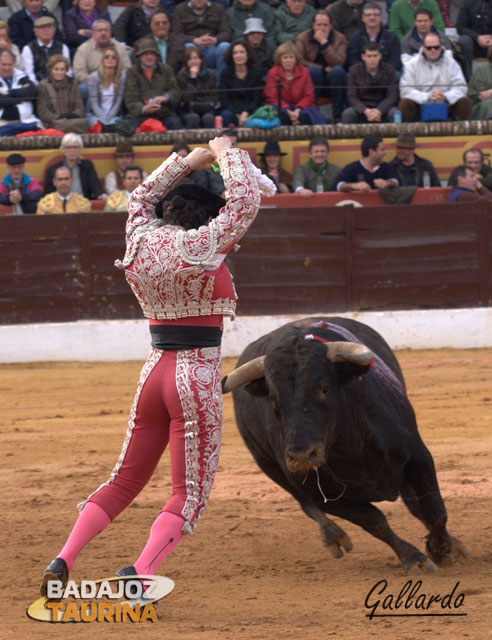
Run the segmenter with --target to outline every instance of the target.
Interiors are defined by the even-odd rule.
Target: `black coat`
[[[27,15],[25,8],[12,14],[8,21],[9,36],[13,43],[17,45],[21,51],[23,47],[31,42],[35,38],[34,33],[34,21]],[[42,7],[39,17],[50,17],[55,20],[56,28],[54,39],[63,41],[63,36],[60,30],[55,16],[44,7]]]
[[[80,176],[83,192],[83,196],[90,200],[98,199],[103,193],[103,189],[94,167],[92,161],[84,159],[80,159]],[[44,189],[43,196],[56,190],[53,183],[53,179],[56,169],[63,165],[63,161],[60,161],[47,168],[44,184]]]
[[[249,67],[245,79],[240,79],[237,77],[233,66],[226,65],[221,73],[219,89],[220,89],[219,98],[222,109],[229,109],[235,114],[239,114],[245,111],[251,114],[253,112],[263,104],[263,89],[264,85],[262,68],[255,65]]]
[[[129,46],[133,46],[135,42],[141,38],[151,34],[150,24],[143,10],[137,5],[131,4],[124,9],[117,19],[113,26],[112,32],[115,39]]]
[[[382,55],[382,62],[392,65],[397,72],[402,70],[400,42],[398,36],[382,26],[376,40]],[[355,64],[362,61],[361,55],[363,51],[364,44],[369,41],[367,30],[364,28],[352,36],[349,41],[347,51],[347,55],[346,68],[348,69]]]

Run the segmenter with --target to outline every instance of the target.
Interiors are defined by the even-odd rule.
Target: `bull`
[[[466,555],[466,550],[460,541],[449,534],[446,528],[447,514],[440,492],[432,456],[420,437],[414,412],[406,393],[404,378],[396,358],[383,338],[368,326],[354,320],[337,317],[316,317],[289,323],[251,343],[240,356],[236,369],[222,380],[223,392],[233,392],[236,421],[241,435],[260,468],[275,482],[295,497],[306,515],[318,522],[323,542],[337,559],[352,549],[352,542],[343,529],[324,515],[329,514],[356,524],[391,547],[407,572],[435,571],[436,567],[461,554]],[[395,501],[400,495],[409,510],[428,530],[425,554],[395,534],[383,513],[372,502]]]

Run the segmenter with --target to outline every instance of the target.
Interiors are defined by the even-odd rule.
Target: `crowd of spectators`
[[[215,116],[222,116],[224,126],[243,126],[258,108],[271,104],[284,125],[327,123],[328,114],[335,123],[378,122],[392,120],[400,110],[403,121],[492,117],[492,5],[482,0],[463,1],[453,37],[443,32],[450,23],[447,0],[397,0],[389,3],[386,27],[381,3],[359,0],[139,0],[123,8],[113,23],[104,0],[23,0],[8,0],[11,16],[0,24],[0,136],[41,128],[54,128],[65,132],[114,131],[118,125],[130,132],[148,118],[158,119],[167,129],[212,127]],[[476,57],[486,58],[480,66],[471,64]],[[331,114],[323,107],[331,102]]]

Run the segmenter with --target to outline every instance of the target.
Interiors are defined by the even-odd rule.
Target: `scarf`
[[[328,169],[328,163],[326,160],[321,166],[317,164],[311,159],[309,159],[309,165],[315,174],[317,179],[321,178],[323,182],[323,187],[324,191],[329,191],[331,186],[332,185],[328,185],[326,177],[326,172]]]
[[[56,116],[58,116],[69,113],[71,111],[70,106],[70,83],[69,78],[65,76],[61,81],[56,81],[50,76],[50,81],[56,92],[56,98],[53,105]]]

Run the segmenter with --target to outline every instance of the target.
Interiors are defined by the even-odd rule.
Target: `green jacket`
[[[472,119],[477,120],[485,120],[492,115],[492,96],[483,100],[479,100],[479,92],[492,89],[492,63],[488,62],[485,64],[481,65],[474,70],[468,85],[468,96],[471,100],[473,105],[472,110]]]
[[[410,4],[408,0],[396,0],[391,7],[389,26],[389,30],[396,34],[400,38],[406,35],[414,27],[415,19],[415,13],[416,9],[424,8],[430,10],[433,16],[435,28],[441,33],[445,33],[445,25],[438,5],[436,0],[422,0],[415,9]]]
[[[306,163],[298,166],[295,170],[293,176],[292,185],[294,192],[300,187],[316,192],[317,190],[317,177],[310,165],[309,161]],[[341,170],[339,166],[328,162],[328,167],[325,176],[326,182],[329,186],[328,190],[335,190],[335,184]]]
[[[267,39],[273,40],[273,36],[274,14],[270,6],[264,2],[257,0],[251,8],[247,10],[242,8],[237,0],[226,11],[232,33],[231,41],[244,38],[245,23],[246,19],[252,17],[263,19],[263,24],[267,32],[265,35]]]
[[[313,6],[309,4],[305,4],[304,10],[300,16],[293,15],[287,5],[282,4],[275,12],[274,35],[277,45],[290,41],[294,42],[296,38],[301,32],[311,28],[316,11]]]
[[[138,64],[134,65],[127,71],[124,97],[124,101],[129,113],[132,117],[143,121],[149,117],[158,119],[170,115],[175,115],[175,107],[178,103],[180,98],[180,93],[176,79],[172,69],[169,65],[162,63],[157,63],[150,83]],[[142,110],[150,98],[164,95],[169,94],[170,101],[162,105],[158,112],[151,114],[143,114]]]

